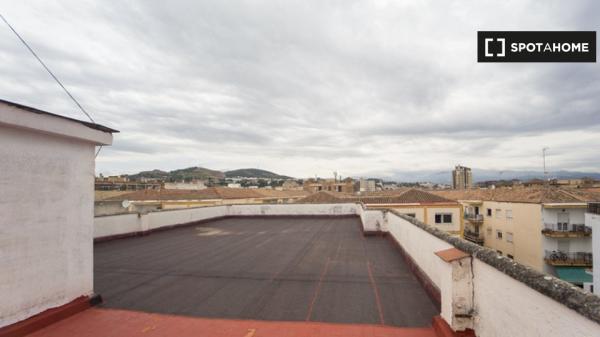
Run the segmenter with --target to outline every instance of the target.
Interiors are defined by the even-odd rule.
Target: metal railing
[[[464,233],[464,238],[469,241],[479,244],[483,244],[484,240],[483,235],[482,237],[481,233],[477,233],[469,230],[465,230]]]
[[[475,221],[483,221],[483,215],[481,214],[475,214],[465,213],[464,216],[465,219]]]
[[[588,252],[565,252],[558,250],[551,251],[545,250],[545,258],[548,263],[555,265],[587,265],[591,266],[593,262],[592,257],[592,253]]]
[[[587,213],[600,214],[600,203],[589,203],[587,209]]]
[[[579,224],[557,223],[545,223],[542,232],[545,233],[557,232],[572,233],[579,233],[587,235],[591,234],[593,228],[588,227],[583,224]]]

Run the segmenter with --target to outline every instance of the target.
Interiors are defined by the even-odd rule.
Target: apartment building
[[[376,191],[377,188],[375,180],[373,180],[361,178],[359,181],[359,190],[361,193],[364,192],[372,192]]]
[[[304,180],[303,187],[305,191],[313,193],[323,191],[335,192],[348,193],[353,193],[355,190],[355,186],[354,182],[351,178],[347,178],[343,180],[333,179],[311,179]]]
[[[465,227],[464,238],[493,249],[503,255],[543,272],[551,274],[575,284],[586,287],[591,286],[591,275],[588,270],[592,265],[592,229],[586,223],[585,215],[589,201],[600,200],[600,193],[586,190],[567,190],[554,187],[516,188],[438,191],[435,194],[460,202],[464,208]]]
[[[459,165],[458,164],[452,172],[452,176],[453,186],[454,189],[467,189],[472,188],[473,184],[472,177],[472,173],[470,168]]]
[[[600,233],[600,203],[589,203],[585,216],[585,220],[586,226],[590,227],[594,233]],[[600,235],[592,235],[592,248],[593,260],[600,261]],[[591,290],[596,294],[600,294],[600,268],[593,268],[593,286]]]
[[[461,204],[456,201],[447,199],[425,191],[409,188],[387,191],[381,191],[356,195],[342,193],[322,192],[313,194],[298,201],[304,203],[361,203],[370,209],[392,209],[401,214],[407,215],[438,229],[454,235],[461,235],[464,225],[462,212],[463,208]]]

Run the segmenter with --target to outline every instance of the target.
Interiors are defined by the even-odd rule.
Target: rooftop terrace
[[[305,218],[283,217],[251,217],[222,219],[143,236],[95,244],[95,291],[104,297],[102,307],[201,317],[261,320],[383,324],[407,327],[428,327],[439,311],[389,240],[380,236],[363,236],[359,217],[315,217]]]

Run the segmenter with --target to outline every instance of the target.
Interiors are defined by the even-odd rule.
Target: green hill
[[[275,179],[290,179],[291,177],[280,175],[269,171],[257,169],[249,168],[241,169],[227,171],[225,172],[225,176],[228,178],[242,177],[247,178],[252,178]]]

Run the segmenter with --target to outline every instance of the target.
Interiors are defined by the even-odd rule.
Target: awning
[[[560,267],[556,266],[555,270],[559,278],[565,281],[576,284],[591,283],[593,279],[591,274],[587,272],[585,267]]]

